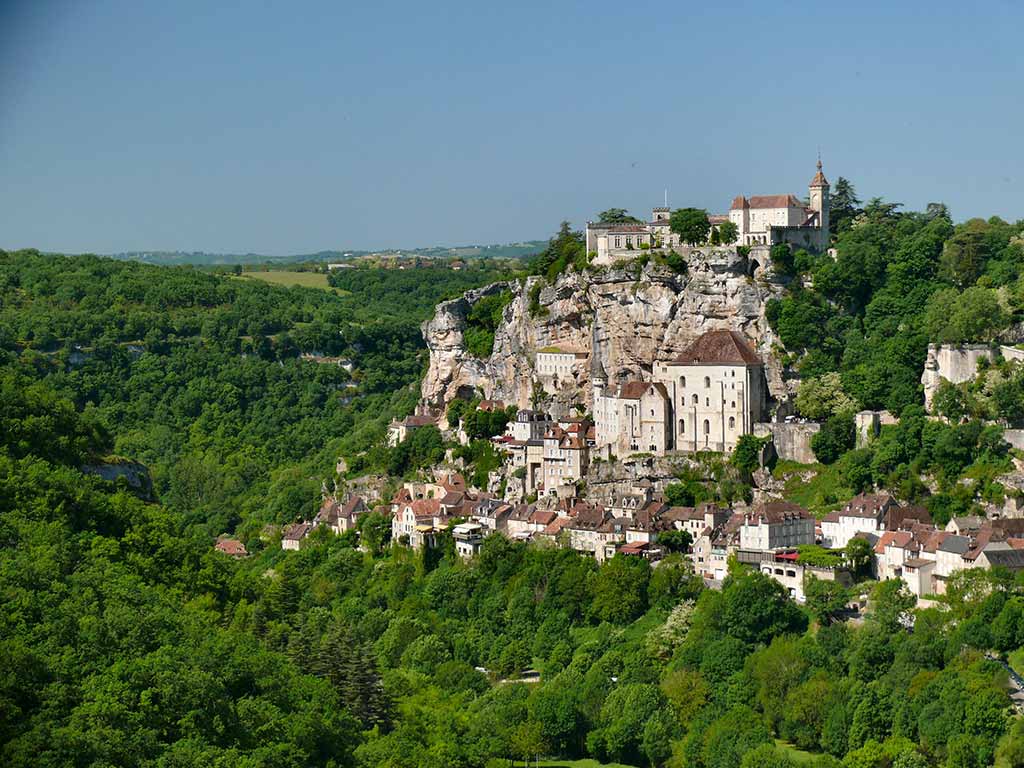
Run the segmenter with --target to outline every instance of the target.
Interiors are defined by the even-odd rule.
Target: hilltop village
[[[813,442],[823,423],[793,416],[794,385],[783,375],[777,339],[764,321],[764,304],[781,290],[772,268],[772,248],[801,249],[828,255],[831,189],[819,162],[804,202],[791,194],[736,196],[726,214],[709,216],[706,243],[687,243],[671,228],[669,208],[655,208],[648,223],[589,222],[584,238],[595,280],[587,288],[589,305],[566,305],[581,298],[535,282],[523,288],[536,299],[552,293],[545,312],[521,312],[514,301],[505,311],[490,360],[482,362],[464,355],[459,312],[490,294],[485,290],[441,306],[423,329],[433,356],[417,414],[391,423],[388,444],[398,447],[426,426],[465,446],[474,438],[468,422],[496,420],[506,426],[488,439],[501,462],[481,488],[469,485],[453,450],[428,478],[404,483],[390,499],[328,496],[315,519],[288,528],[281,546],[294,548],[319,525],[345,533],[370,506],[386,504],[393,542],[416,549],[437,547],[449,533],[460,556],[474,557],[489,534],[574,549],[602,562],[620,553],[657,562],[671,552],[685,552],[697,573],[713,584],[725,578],[732,560],[756,567],[781,583],[800,601],[809,577],[849,584],[866,561],[876,579],[898,578],[918,597],[943,594],[948,579],[959,570],[996,566],[1024,571],[1024,519],[1015,496],[987,515],[960,516],[937,526],[924,506],[902,503],[884,487],[858,495],[820,516],[784,498],[769,471],[779,461],[808,465],[816,462]],[[1022,360],[1024,353],[1014,347],[933,345],[921,377],[928,408],[943,382],[961,383],[972,378],[979,358]],[[677,503],[669,489],[682,472],[700,472],[716,461],[750,481],[751,491],[728,502]],[[658,272],[638,285],[630,264],[658,253],[673,253],[686,260],[688,285],[666,289]],[[855,415],[857,445],[866,445],[897,418],[887,411],[864,410]],[[646,308],[661,303],[665,319],[658,342],[650,318],[620,307],[643,302]],[[1007,429],[1004,437],[1013,445],[1024,444],[1020,431]]]

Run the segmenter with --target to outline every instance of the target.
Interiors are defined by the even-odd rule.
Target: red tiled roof
[[[713,330],[705,333],[693,342],[675,361],[679,363],[700,364],[725,364],[760,365],[762,361],[741,333],[729,330]]]
[[[419,499],[411,503],[411,507],[416,518],[424,518],[428,517],[432,518],[440,514],[440,501],[437,499]]]
[[[241,541],[231,538],[222,538],[216,542],[215,547],[217,550],[233,557],[243,557],[248,555],[247,549]]]

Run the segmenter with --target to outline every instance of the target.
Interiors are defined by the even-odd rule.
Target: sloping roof
[[[630,381],[622,384],[618,387],[616,397],[620,399],[640,399],[647,392],[649,388],[664,399],[668,399],[668,395],[664,384],[657,382]]]
[[[436,424],[436,420],[434,417],[422,415],[411,415],[406,417],[402,423],[407,427],[418,427]]]
[[[936,550],[961,555],[966,554],[970,547],[970,539],[962,536],[951,535],[944,538],[938,546]]]
[[[803,208],[803,203],[791,194],[778,194],[774,195],[769,195],[751,196],[749,199],[749,207],[755,209],[772,209],[793,207],[796,208]]]
[[[905,567],[914,568],[920,568],[929,565],[934,565],[935,561],[929,559],[915,558],[911,558],[903,562]]]
[[[755,525],[761,522],[772,523],[777,523],[792,519],[806,519],[814,517],[807,510],[793,503],[784,501],[771,501],[759,505],[744,517]]]
[[[823,173],[820,158],[817,163],[817,171],[815,175],[812,179],[809,186],[824,186],[829,184]]]
[[[990,565],[995,566],[1013,569],[1024,569],[1024,550],[1011,548],[1007,549],[985,549],[984,554]]]
[[[762,361],[742,334],[729,330],[712,330],[703,334],[690,345],[675,361],[679,363],[696,364],[723,364],[760,365]]]
[[[730,206],[730,210],[739,210],[745,208],[749,208],[749,203],[743,194],[734,198]]]
[[[909,529],[915,524],[931,525],[932,519],[927,509],[922,506],[895,506],[889,508],[885,515],[885,526],[887,530],[904,529]]]
[[[416,518],[434,517],[440,515],[440,501],[437,499],[420,499],[412,502],[411,507]]]
[[[365,503],[361,497],[353,495],[342,506],[340,510],[340,517],[350,518],[367,508]]]
[[[873,494],[865,494],[861,493],[850,500],[843,508],[842,516],[879,519],[884,509],[895,503],[893,497],[887,493]]]
[[[293,541],[297,541],[306,537],[312,528],[312,523],[303,521],[291,524],[284,529],[283,535],[283,539]]]
[[[242,542],[237,539],[231,538],[222,538],[217,540],[215,547],[218,551],[234,557],[243,557],[248,555],[247,549]]]

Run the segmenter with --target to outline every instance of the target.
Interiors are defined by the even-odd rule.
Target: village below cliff
[[[450,535],[460,556],[474,558],[488,535],[568,547],[602,562],[622,553],[656,563],[670,553],[683,551],[708,584],[722,583],[733,561],[753,566],[780,582],[797,601],[805,601],[809,579],[852,585],[860,574],[899,579],[924,604],[943,592],[957,570],[996,567],[1024,571],[1024,436],[1019,405],[1000,410],[1024,380],[1024,332],[1012,322],[1016,298],[978,272],[976,297],[997,307],[989,322],[957,318],[957,298],[947,313],[914,306],[926,325],[906,334],[918,361],[887,372],[884,363],[843,372],[847,351],[829,364],[827,346],[868,335],[874,301],[860,323],[845,322],[845,338],[805,342],[839,324],[826,314],[857,313],[853,285],[841,285],[846,245],[859,260],[866,256],[860,237],[906,216],[878,201],[857,212],[851,186],[841,178],[835,201],[820,162],[804,201],[791,194],[736,196],[726,214],[656,208],[647,222],[614,208],[587,226],[577,242],[566,229],[549,245],[547,269],[517,281],[496,283],[440,304],[422,328],[430,359],[415,414],[391,422],[387,441],[395,450],[435,432],[449,445],[445,458],[383,500],[378,487],[327,498],[318,517],[287,532],[282,545],[293,548],[320,523],[342,532],[356,524],[359,510],[387,501],[393,543],[415,549],[436,548]],[[955,236],[935,252],[932,274],[973,266]],[[914,218],[918,242],[951,227],[943,206]],[[1004,258],[1021,259],[1021,233],[1007,224]],[[942,454],[945,441],[960,446],[956,458]],[[967,246],[993,232],[967,232]],[[979,222],[968,229],[995,229],[997,222]]]

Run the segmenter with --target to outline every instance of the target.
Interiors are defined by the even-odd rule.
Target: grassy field
[[[304,272],[281,270],[265,271],[244,272],[241,277],[255,279],[274,284],[288,287],[297,286],[334,290],[339,293],[336,289],[331,288],[328,283],[326,274],[314,272]]]
[[[780,739],[776,739],[775,743],[778,748],[785,751],[797,764],[809,764],[819,755],[799,749],[790,743]]]

